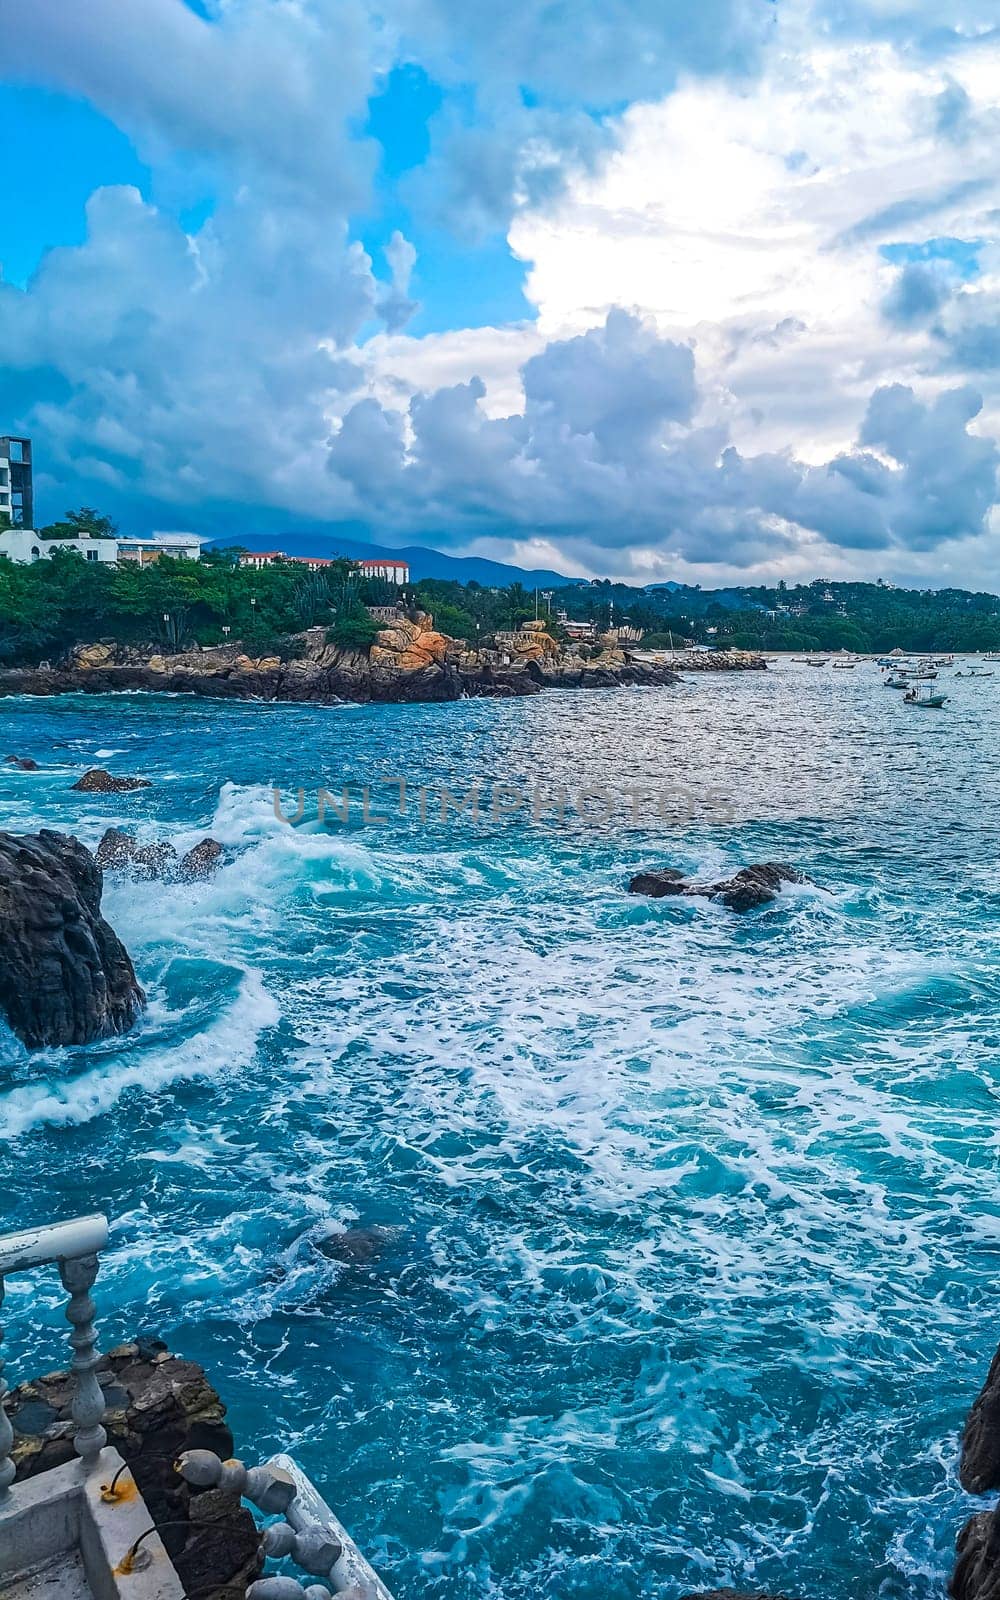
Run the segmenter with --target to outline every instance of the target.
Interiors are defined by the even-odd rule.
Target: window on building
[[[13,439],[9,441],[9,461],[19,464],[23,462],[23,446],[21,441]]]
[[[88,561],[97,561],[99,558],[99,552],[95,550],[87,550],[86,555]]]
[[[40,558],[40,549],[36,546],[31,547],[31,556],[33,560]]]

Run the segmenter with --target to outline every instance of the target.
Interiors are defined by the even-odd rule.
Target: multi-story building
[[[13,528],[33,528],[33,486],[30,438],[0,435],[0,521],[7,517]]]
[[[334,565],[333,559],[307,556],[289,557],[282,550],[267,551],[243,551],[239,557],[239,565],[258,570],[282,561],[289,561],[315,572]],[[361,577],[368,579],[381,579],[399,587],[406,585],[410,582],[409,563],[380,557],[353,562]]]

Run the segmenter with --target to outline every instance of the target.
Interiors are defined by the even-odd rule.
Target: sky
[[[0,110],[4,139],[0,213],[0,430],[34,438],[38,522],[85,503],[110,512],[127,532],[183,528],[226,539],[311,529],[335,547],[338,527],[385,545],[421,544],[580,575],[709,585],[848,578],[1000,589],[1000,26],[991,0],[718,0],[179,0],[5,0]]]

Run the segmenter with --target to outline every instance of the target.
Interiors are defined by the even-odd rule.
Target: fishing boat
[[[856,663],[852,661],[834,661],[833,666],[834,670],[854,670]]]
[[[947,701],[948,697],[939,691],[928,691],[920,689],[915,685],[907,689],[903,697],[903,703],[912,706],[937,709],[943,708]]]
[[[911,685],[910,678],[905,674],[890,674],[884,681],[884,686],[895,689],[908,689]]]
[[[815,667],[825,667],[828,663],[829,658],[813,659],[811,658],[806,661],[806,664]]]

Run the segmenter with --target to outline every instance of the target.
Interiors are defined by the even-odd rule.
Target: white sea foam
[[[202,1031],[171,1037],[171,1024],[180,1020],[154,1004],[144,1025],[133,1035],[96,1055],[96,1063],[83,1072],[60,1078],[50,1071],[45,1077],[45,1056],[36,1056],[41,1073],[32,1082],[0,1095],[0,1139],[11,1140],[38,1126],[84,1123],[111,1110],[130,1089],[154,1095],[186,1079],[209,1078],[244,1067],[253,1060],[262,1031],[278,1022],[280,1011],[274,999],[266,992],[257,973],[246,972],[242,977],[233,1004]],[[151,1031],[167,1035],[165,1042],[147,1045],[145,1035]]]

